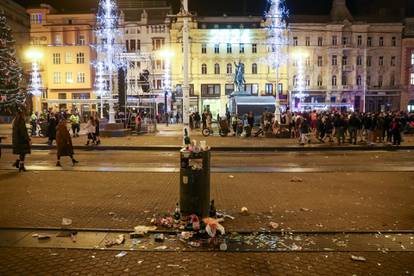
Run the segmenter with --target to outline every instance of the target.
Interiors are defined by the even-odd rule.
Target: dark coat
[[[25,122],[23,118],[16,120],[13,123],[12,139],[13,149],[13,154],[30,154],[31,152],[30,137],[29,137]]]
[[[70,134],[68,130],[65,122],[61,123],[59,123],[57,127],[56,137],[57,149],[57,155],[60,156],[71,156],[74,154],[72,142]]]
[[[57,139],[56,138],[56,131],[57,123],[56,119],[51,117],[49,120],[48,125],[48,134],[49,140]]]

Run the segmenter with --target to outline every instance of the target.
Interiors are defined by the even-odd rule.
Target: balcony
[[[353,86],[351,85],[342,85],[342,90],[353,90]]]

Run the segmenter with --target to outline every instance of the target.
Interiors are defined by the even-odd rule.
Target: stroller
[[[229,132],[230,132],[230,130],[229,128],[227,119],[224,119],[220,118],[218,123],[219,129],[219,133],[221,137],[227,137]]]

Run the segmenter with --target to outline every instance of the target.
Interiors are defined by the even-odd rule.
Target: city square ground
[[[279,225],[276,231],[305,232],[322,237],[343,232],[350,236],[366,233],[380,238],[372,244],[370,238],[356,237],[356,244],[347,244],[328,250],[322,246],[314,250],[303,250],[239,252],[232,250],[225,252],[215,249],[185,250],[170,248],[166,250],[127,250],[127,255],[120,258],[115,257],[123,248],[101,249],[98,243],[83,247],[81,238],[74,246],[55,246],[54,239],[42,243],[28,236],[29,242],[12,244],[0,240],[0,274],[7,275],[257,275],[414,275],[414,247],[413,243],[414,221],[414,158],[411,150],[389,151],[343,151],[315,152],[212,152],[211,196],[219,210],[235,217],[222,223],[227,232],[264,232],[272,230],[268,225],[273,221]],[[63,159],[63,168],[55,168],[55,149],[46,150],[34,150],[27,160],[28,172],[20,173],[10,166],[14,158],[10,149],[3,149],[0,165],[0,237],[11,237],[3,233],[9,231],[17,237],[19,231],[38,232],[61,228],[62,217],[72,219],[71,228],[80,230],[87,229],[93,233],[113,231],[131,231],[136,225],[149,225],[152,218],[172,212],[179,197],[179,153],[172,151],[91,151],[86,148],[76,150],[76,158],[81,162],[73,168],[68,160]],[[103,138],[103,144],[120,145],[180,145],[181,139],[177,133],[180,129],[162,129],[159,134],[124,138]],[[260,138],[254,139],[209,137],[205,139],[193,134],[196,140],[204,139],[212,146],[294,145],[297,141]],[[394,244],[381,241],[388,235],[401,235],[402,242]],[[246,217],[240,213],[241,207],[248,207],[249,213]],[[365,261],[352,260],[351,255],[364,257]],[[83,144],[84,137],[74,139],[75,144]],[[406,137],[406,143],[410,143],[412,137]],[[34,138],[42,142],[45,138]]]

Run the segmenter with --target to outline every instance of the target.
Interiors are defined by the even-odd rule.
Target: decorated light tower
[[[96,74],[96,84],[102,83],[102,79],[98,80],[104,74],[109,85],[97,87],[97,96],[100,96],[101,100],[101,118],[103,115],[103,103],[108,101],[109,107],[109,123],[115,123],[115,118],[113,92],[114,87],[113,82],[114,75],[116,75],[118,70],[122,65],[121,54],[123,51],[122,34],[119,28],[119,19],[117,6],[115,0],[100,0],[99,3],[97,18],[97,27],[96,31],[97,43],[97,57],[96,68],[98,72],[100,69],[102,74]],[[98,67],[102,65],[102,69]]]
[[[303,102],[304,98],[308,96],[306,92],[306,88],[305,69],[305,61],[308,56],[307,54],[302,52],[298,52],[293,55],[294,60],[295,58],[295,62],[297,65],[297,72],[295,82],[295,88],[299,92],[295,94],[295,98],[299,99],[297,110],[302,112],[302,108],[301,103]]]
[[[288,43],[287,32],[287,28],[285,18],[288,14],[287,10],[284,5],[283,0],[268,0],[270,4],[270,8],[266,15],[266,20],[268,31],[268,35],[269,55],[267,61],[272,68],[276,70],[276,88],[275,111],[275,119],[279,122],[281,121],[280,114],[279,84],[280,79],[279,76],[279,71],[282,66],[287,63],[287,47]]]

